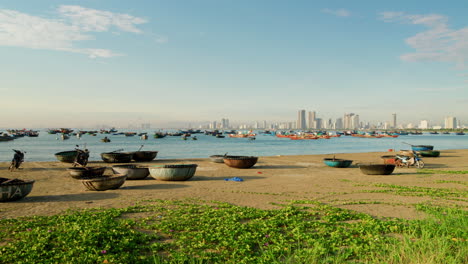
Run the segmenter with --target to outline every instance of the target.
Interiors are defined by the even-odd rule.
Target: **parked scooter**
[[[73,167],[79,166],[86,167],[86,166],[88,162],[89,157],[89,153],[88,149],[85,148],[84,150],[77,148],[79,147],[78,144],[76,150],[78,153],[73,164]]]
[[[414,151],[412,151],[413,156],[396,155],[395,164],[400,167],[404,167],[414,166],[420,169],[424,167],[425,164],[418,154]]]
[[[11,164],[9,168],[10,171],[15,171],[13,170],[19,169],[20,165],[24,162],[24,154],[25,152],[18,150],[14,150],[13,148],[13,150],[15,153],[12,160]]]

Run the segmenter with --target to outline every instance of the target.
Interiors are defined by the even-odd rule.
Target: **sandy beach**
[[[61,213],[68,209],[91,208],[97,207],[106,208],[118,208],[133,205],[138,202],[147,202],[152,199],[181,199],[192,198],[210,201],[222,201],[237,205],[269,209],[279,208],[277,204],[284,204],[291,200],[314,200],[340,207],[358,211],[379,217],[395,217],[409,219],[417,219],[425,216],[415,210],[414,204],[425,202],[444,205],[457,204],[466,208],[468,204],[465,198],[455,199],[434,198],[422,195],[402,195],[390,192],[372,192],[383,189],[384,184],[413,187],[454,189],[466,191],[466,185],[457,182],[466,182],[466,174],[444,174],[443,171],[468,171],[468,149],[463,150],[443,150],[439,158],[423,158],[426,164],[424,169],[437,170],[434,174],[418,173],[416,168],[396,168],[392,175],[384,176],[363,175],[355,163],[375,162],[382,163],[381,156],[393,154],[388,152],[336,154],[336,158],[351,159],[353,163],[352,167],[339,169],[328,167],[322,162],[323,158],[329,158],[333,155],[313,155],[260,157],[258,163],[252,169],[238,169],[230,168],[223,164],[213,163],[208,159],[197,159],[157,160],[137,165],[195,163],[199,165],[195,175],[191,180],[178,182],[159,181],[149,177],[143,180],[127,180],[120,189],[101,192],[89,191],[77,180],[71,178],[66,170],[71,164],[57,162],[34,162],[26,161],[22,166],[22,170],[11,172],[7,170],[9,163],[0,163],[0,177],[36,180],[34,188],[28,196],[18,201],[0,203],[0,218],[11,218],[36,215],[49,215]],[[110,167],[115,164],[93,161],[87,166],[106,166]],[[224,181],[232,177],[241,177],[244,182]],[[108,167],[106,174],[112,173]]]

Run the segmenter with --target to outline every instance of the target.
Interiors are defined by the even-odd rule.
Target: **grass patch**
[[[426,220],[378,219],[365,214],[338,208],[313,201],[293,201],[277,210],[266,210],[235,206],[225,203],[188,200],[178,201],[166,201],[156,200],[142,205],[119,209],[73,211],[63,215],[5,220],[0,220],[0,263],[347,263],[463,263],[467,254],[467,235],[468,217],[467,212],[456,208],[443,208],[426,205],[418,205],[417,209],[432,215]]]
[[[440,198],[451,199],[464,200],[456,198],[464,198],[468,197],[468,193],[464,190],[441,188],[436,188],[413,186],[404,186],[389,184],[375,184],[372,186],[386,188],[381,190],[367,190],[363,192],[372,193],[389,193],[404,196],[426,196],[434,198]]]

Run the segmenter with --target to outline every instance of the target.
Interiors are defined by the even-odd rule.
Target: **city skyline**
[[[240,1],[231,2],[210,0],[194,1],[140,1],[136,3],[105,0],[67,1],[65,5],[53,0],[35,1],[0,1],[0,54],[4,68],[0,80],[2,96],[0,127],[89,127],[99,124],[115,125],[147,123],[157,127],[181,127],[186,124],[228,118],[234,123],[262,121],[277,122],[296,122],[291,113],[306,108],[305,123],[310,123],[309,111],[317,111],[317,117],[328,124],[330,118],[335,120],[345,113],[357,113],[360,119],[372,123],[393,121],[391,114],[397,113],[399,123],[418,123],[423,120],[444,125],[445,116],[453,116],[464,125],[468,119],[468,53],[466,46],[468,39],[468,7],[464,1],[452,1],[450,5],[437,1],[393,1],[389,3],[370,2],[329,1],[322,3],[301,0],[290,3],[278,0]]]

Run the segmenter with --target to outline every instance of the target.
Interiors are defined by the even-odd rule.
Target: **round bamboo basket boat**
[[[173,165],[158,165],[149,167],[150,175],[158,180],[167,181],[184,181],[189,179],[193,177],[196,171],[198,164],[175,164]]]
[[[103,191],[111,189],[117,189],[121,187],[124,183],[127,177],[128,176],[124,175],[119,174],[119,175],[108,176],[104,176],[91,179],[82,179],[81,181],[84,186],[89,190],[94,191]]]
[[[112,166],[112,169],[114,174],[120,174],[125,175],[127,176],[127,180],[138,180],[146,178],[149,174],[149,169],[146,167],[139,167],[133,164],[125,164],[121,165],[116,165]]]
[[[345,168],[349,167],[352,163],[354,161],[350,160],[339,159],[329,158],[324,158],[323,161],[327,166],[339,168]]]
[[[79,179],[92,178],[99,177],[103,175],[106,169],[106,167],[71,167],[73,168],[68,168],[67,170],[72,178]]]
[[[138,162],[147,162],[151,161],[155,159],[158,153],[158,151],[135,151],[137,152],[133,152],[133,160],[137,161]]]
[[[54,154],[57,159],[62,162],[68,163],[72,163],[74,162],[77,155],[78,155],[78,151],[74,150],[70,151],[66,151],[60,152]]]
[[[244,169],[253,167],[257,162],[258,161],[258,157],[250,156],[226,156],[222,159],[227,166],[235,168],[239,168]]]
[[[14,179],[0,178],[0,202],[4,202],[15,201],[23,198],[27,196],[31,191],[33,187],[35,180],[22,180]]]
[[[110,152],[106,153],[101,153],[101,157],[104,162],[111,163],[124,163],[131,162],[133,155],[133,153],[127,152]]]
[[[387,175],[391,174],[394,170],[395,168],[395,164],[376,164],[368,163],[366,164],[359,164],[359,167],[362,173],[368,175]]]

